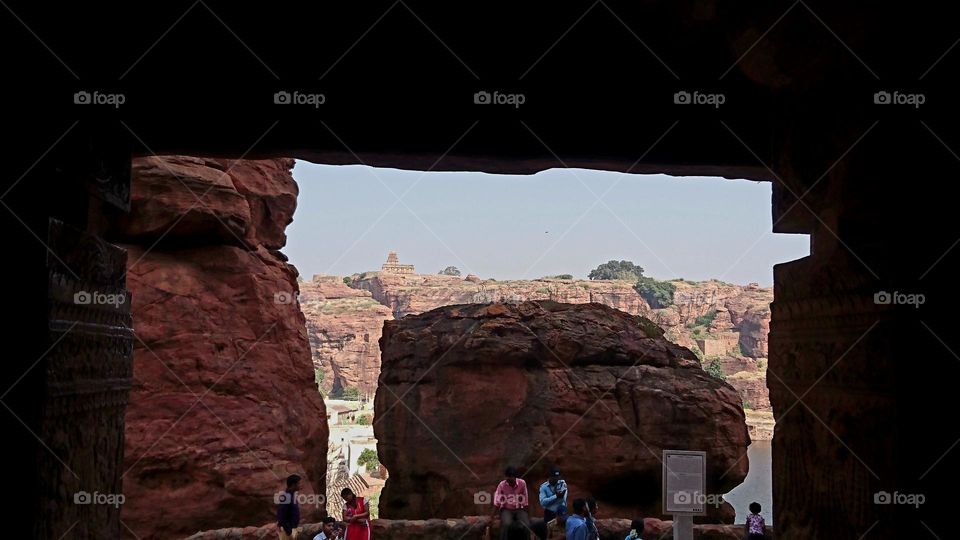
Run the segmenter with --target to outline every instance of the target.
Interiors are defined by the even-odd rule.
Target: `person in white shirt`
[[[336,520],[332,517],[328,516],[322,519],[322,527],[320,532],[315,536],[313,540],[334,540],[340,538],[339,534],[336,533],[334,528]]]

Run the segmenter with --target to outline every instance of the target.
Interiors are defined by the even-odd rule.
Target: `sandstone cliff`
[[[350,286],[370,293],[374,299],[390,309],[395,319],[453,304],[550,300],[574,304],[596,302],[633,314],[648,317],[664,329],[667,338],[696,352],[706,366],[715,360],[726,378],[740,393],[747,410],[770,411],[765,374],[772,290],[752,284],[744,286],[713,280],[698,282],[672,280],[676,290],[672,306],[653,310],[628,281],[543,279],[498,281],[440,275],[396,275],[379,271],[354,275]],[[358,356],[354,352],[333,350],[321,360],[315,350],[315,362],[347,366],[356,365]],[[380,316],[372,310],[368,313],[355,313],[354,319],[371,321],[364,331],[378,333]],[[757,438],[768,438],[769,428],[756,430]],[[329,323],[324,323],[332,334],[342,333]],[[350,336],[355,331],[347,327],[341,332]],[[374,375],[364,385],[369,386],[376,379]]]
[[[300,305],[305,316],[315,368],[322,370],[322,388],[326,395],[338,395],[346,389],[357,389],[362,396],[373,398],[380,369],[380,350],[379,343],[384,321],[393,319],[390,309],[372,298],[371,292],[347,287],[339,277],[315,276],[312,281],[300,283]]]
[[[236,161],[171,156],[134,159],[131,210],[107,236],[129,250],[127,285],[131,291],[135,334],[134,385],[126,415],[123,522],[141,539],[183,537],[198,530],[270,522],[275,511],[273,495],[291,472],[303,475],[305,491],[323,493],[327,446],[327,430],[324,405],[316,391],[304,318],[296,304],[297,272],[277,250],[285,244],[284,228],[291,221],[298,189],[291,176],[292,159]],[[305,520],[319,515],[305,506]]]
[[[515,302],[534,300],[549,300],[568,303],[601,303],[631,314],[641,314],[649,311],[648,305],[633,288],[630,283],[622,281],[591,281],[551,279],[498,281],[494,280],[467,279],[456,276],[414,274],[410,275],[398,275],[371,272],[362,275],[350,283],[352,287],[370,291],[375,299],[392,310],[395,318],[401,318],[407,315],[421,313],[442,306],[470,303]]]
[[[375,405],[375,432],[381,461],[391,473],[381,497],[382,518],[460,517],[489,511],[490,502],[480,494],[493,492],[507,464],[517,465],[527,479],[546,478],[550,465],[559,465],[575,496],[595,495],[607,515],[660,515],[660,455],[663,448],[705,449],[708,453],[708,493],[724,493],[741,483],[747,472],[746,448],[749,439],[739,396],[732,387],[704,373],[694,353],[663,338],[661,329],[650,321],[598,304],[577,305],[545,301],[514,304],[455,305],[385,323],[381,344],[383,363]],[[730,509],[722,507],[714,512],[715,519]]]

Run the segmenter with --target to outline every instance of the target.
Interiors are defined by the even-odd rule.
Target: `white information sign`
[[[676,450],[665,450],[663,452],[663,469],[662,473],[663,483],[663,513],[675,515],[705,515],[707,501],[705,481],[706,477],[706,452],[702,451]]]

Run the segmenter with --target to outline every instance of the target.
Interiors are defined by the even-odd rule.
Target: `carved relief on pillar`
[[[48,242],[48,262],[49,350],[38,368],[45,367],[47,400],[37,435],[47,448],[38,455],[39,477],[45,479],[40,492],[41,514],[45,519],[35,525],[35,538],[59,538],[68,530],[79,538],[118,538],[121,534],[120,513],[123,452],[124,416],[131,385],[133,337],[129,293],[125,288],[126,251],[98,238],[51,219]]]
[[[778,538],[857,538],[876,523],[881,506],[874,505],[873,494],[882,489],[882,482],[896,473],[888,469],[895,461],[896,424],[889,421],[896,416],[894,367],[888,351],[894,336],[882,307],[873,303],[868,271],[853,258],[836,251],[829,257],[811,257],[775,266],[777,288],[771,309],[770,356],[767,381],[776,421],[773,443],[774,509]]]

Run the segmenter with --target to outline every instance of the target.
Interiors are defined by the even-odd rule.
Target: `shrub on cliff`
[[[619,261],[611,260],[600,265],[588,274],[589,280],[620,280],[637,281],[643,277],[643,268],[634,264],[630,261],[623,260]]]
[[[722,370],[721,364],[719,359],[715,358],[709,362],[709,365],[705,371],[711,376],[717,379],[725,381],[726,377]]]
[[[659,281],[650,277],[640,277],[634,287],[638,294],[642,297],[649,303],[651,307],[656,309],[665,308],[673,304],[674,293],[676,289],[675,284],[665,281]]]
[[[705,327],[710,325],[716,317],[717,313],[716,309],[711,309],[706,313],[696,318],[693,324],[689,325],[690,329],[697,326]]]
[[[438,272],[439,275],[457,276],[461,276],[461,271],[457,267],[453,266],[449,266]]]
[[[321,395],[325,395],[322,386],[323,386],[324,378],[324,371],[320,368],[315,368],[315,382]]]
[[[336,389],[332,392],[330,397],[334,399],[339,399],[351,401],[356,401],[360,400],[361,396],[360,390],[355,387],[346,387],[338,390]]]

